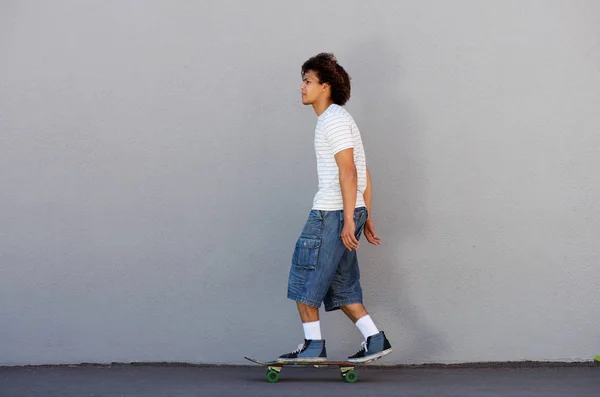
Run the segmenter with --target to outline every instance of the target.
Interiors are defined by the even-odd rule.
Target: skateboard
[[[347,361],[325,361],[319,362],[298,360],[296,361],[281,361],[277,360],[267,361],[261,361],[245,356],[244,358],[257,364],[267,366],[267,380],[272,383],[277,382],[283,366],[300,366],[304,367],[309,366],[319,367],[338,366],[340,369],[342,379],[349,383],[353,383],[358,380],[358,376],[355,371],[355,367],[371,363],[383,357],[384,356],[378,356],[364,362],[359,363],[355,363]]]

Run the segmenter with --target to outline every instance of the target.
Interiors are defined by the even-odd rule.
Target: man
[[[390,353],[392,348],[383,331],[379,331],[362,303],[362,292],[356,251],[359,247],[359,240],[362,232],[372,245],[380,245],[380,238],[376,235],[371,215],[372,189],[360,132],[351,115],[342,107],[350,98],[350,77],[332,54],[322,53],[305,61],[302,67],[302,77],[301,92],[303,105],[312,105],[317,117],[314,142],[317,161],[318,187],[308,219],[297,242],[293,255],[288,284],[288,298],[296,301],[305,334],[305,341],[293,352],[280,356],[280,360],[291,361],[299,359],[317,362],[327,360],[325,343],[320,334],[319,307],[323,301],[326,311],[341,310],[352,320],[364,336],[360,350],[348,358],[351,362],[361,362]]]

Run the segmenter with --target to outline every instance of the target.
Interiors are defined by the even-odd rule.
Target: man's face
[[[300,87],[302,96],[302,103],[305,105],[310,105],[317,101],[321,95],[325,95],[324,85],[320,84],[316,72],[309,70],[304,73],[302,83]]]

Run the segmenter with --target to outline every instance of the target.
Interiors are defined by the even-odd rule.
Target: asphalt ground
[[[310,367],[283,367],[278,383],[269,383],[266,378],[266,368],[261,366],[208,366],[141,364],[0,367],[0,397],[101,396],[221,396],[386,396],[437,397],[442,396],[473,397],[478,396],[519,397],[531,396],[600,397],[600,366],[592,364],[515,367],[506,366],[490,367],[401,367],[371,366],[357,367],[358,381],[352,384],[344,382],[337,367],[316,368]]]

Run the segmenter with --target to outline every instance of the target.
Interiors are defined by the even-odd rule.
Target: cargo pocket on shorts
[[[300,237],[297,241],[292,260],[293,265],[303,269],[312,270],[316,269],[321,242],[321,239],[315,238]]]

